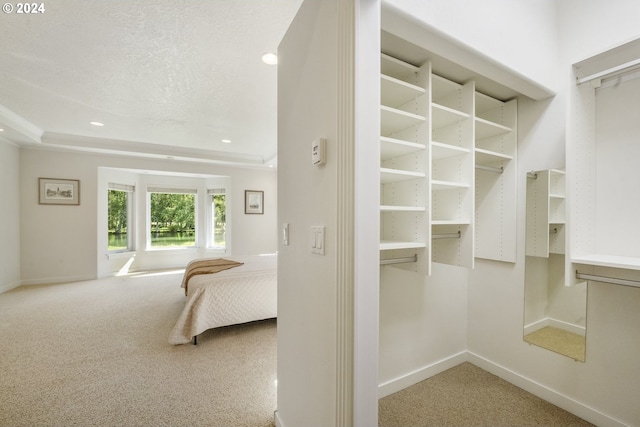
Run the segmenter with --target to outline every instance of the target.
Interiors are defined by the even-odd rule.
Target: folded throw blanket
[[[195,275],[204,274],[211,274],[239,266],[243,265],[245,263],[219,258],[213,259],[200,259],[189,262],[185,270],[181,287],[185,288],[185,295],[188,295],[188,288],[187,288],[189,279]]]

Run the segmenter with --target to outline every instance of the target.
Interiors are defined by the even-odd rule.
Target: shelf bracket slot
[[[459,230],[458,232],[452,233],[446,233],[434,234],[432,235],[432,239],[446,239],[459,238],[461,237],[461,233]]]
[[[385,259],[381,259],[380,261],[380,265],[387,265],[405,263],[417,262],[417,254],[412,257],[395,258]]]
[[[576,269],[576,279],[589,280],[614,284],[627,286],[640,287],[640,281],[636,280],[625,279],[615,278],[603,276],[581,273]]]
[[[497,173],[501,173],[500,174],[504,172],[504,168],[502,167],[495,167],[476,164],[475,167],[476,169],[488,171]]]

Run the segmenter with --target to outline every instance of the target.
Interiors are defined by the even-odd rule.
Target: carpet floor
[[[379,427],[471,426],[506,427],[544,426],[549,427],[589,427],[593,425],[469,363],[464,363],[453,368],[384,398],[379,400]]]
[[[168,336],[185,302],[181,285],[182,271],[130,275],[77,283],[22,287],[0,294],[0,426],[167,426],[274,427],[273,412],[276,408],[276,320],[270,320],[210,330],[199,336],[198,345],[168,345]],[[472,365],[465,363],[378,401],[380,427],[459,426],[590,426],[586,422]]]
[[[100,280],[57,285],[20,287],[0,295],[0,426],[273,426],[273,412],[276,408],[276,320],[271,320],[211,330],[199,336],[198,345],[171,346],[168,342],[169,334],[185,302],[184,292],[180,287],[182,271],[133,275]]]

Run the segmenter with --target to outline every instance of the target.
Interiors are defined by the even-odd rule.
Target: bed
[[[206,273],[207,268],[203,267],[195,275],[188,275],[192,263],[204,261],[197,260],[188,265],[181,286],[185,289],[186,303],[169,337],[169,343],[175,345],[192,342],[196,344],[198,335],[209,329],[277,317],[277,255],[271,254],[215,259],[210,273]]]

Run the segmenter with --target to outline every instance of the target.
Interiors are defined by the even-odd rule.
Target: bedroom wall
[[[337,233],[337,173],[336,144],[337,134],[336,111],[337,102],[336,47],[336,1],[305,0],[301,6],[279,47],[278,84],[278,225],[289,223],[289,245],[280,243],[278,265],[278,401],[276,425],[283,427],[308,425],[331,426],[336,424],[337,402],[336,392],[337,318],[336,247]],[[327,140],[327,163],[319,167],[311,165],[311,141],[321,137]],[[325,225],[325,255],[312,254],[310,244],[310,228],[316,225]]]
[[[19,181],[20,150],[17,146],[0,139],[0,191],[3,201],[0,205],[0,218],[4,228],[0,242],[0,293],[18,286],[20,282],[20,206],[20,189],[18,185]]]
[[[232,246],[235,254],[246,254],[276,252],[277,248],[276,211],[277,196],[276,171],[262,170],[119,156],[110,156],[88,153],[22,148],[20,162],[20,203],[22,215],[21,230],[21,259],[22,263],[21,278],[23,284],[33,284],[91,279],[98,276],[98,257],[104,257],[104,253],[98,253],[98,221],[99,167],[105,167],[175,172],[185,174],[225,175],[231,177],[233,188],[233,227]],[[37,177],[46,177],[80,179],[80,206],[44,206],[37,203]],[[261,190],[265,191],[265,215],[244,215],[244,189]],[[175,251],[170,251],[172,256],[158,257],[157,261],[145,263],[144,268],[168,268],[184,266],[185,262]]]

